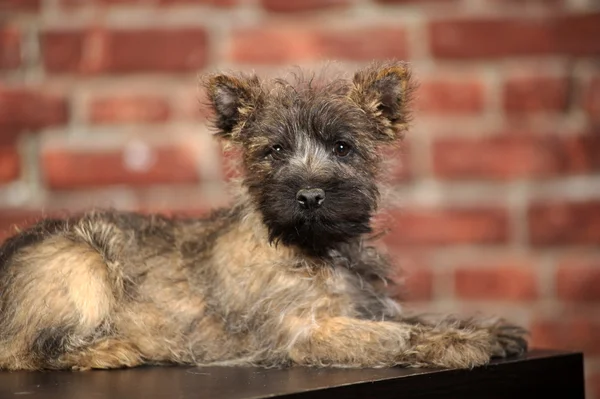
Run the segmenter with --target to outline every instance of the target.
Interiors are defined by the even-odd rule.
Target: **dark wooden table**
[[[568,399],[584,398],[583,356],[579,353],[544,351],[533,351],[523,357],[494,362],[488,366],[469,370],[435,370],[391,368],[387,369],[323,369],[295,368],[280,370],[266,370],[255,368],[231,368],[149,367],[123,370],[76,372],[0,372],[0,398],[30,398],[91,399],[96,398],[119,399],[183,399],[200,398],[223,399],[278,398],[400,398],[404,399],[421,398],[506,398],[510,399],[554,397]]]

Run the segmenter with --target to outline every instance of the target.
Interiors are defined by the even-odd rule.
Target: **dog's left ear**
[[[354,75],[352,88],[350,92],[350,98],[366,112],[374,121],[377,127],[378,140],[387,141],[394,141],[400,138],[402,133],[407,129],[409,120],[409,110],[410,96],[413,88],[409,69],[405,63],[397,62],[385,64],[376,64],[359,71]]]
[[[242,140],[242,136],[243,126],[257,106],[260,100],[260,82],[257,76],[236,76],[225,74],[216,74],[207,77],[203,83],[207,93],[208,98],[215,113],[215,125],[218,130],[217,135],[232,142],[238,142]]]

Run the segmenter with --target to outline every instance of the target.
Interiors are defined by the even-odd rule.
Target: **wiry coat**
[[[500,321],[438,320],[405,316],[397,304],[372,282],[386,279],[389,261],[366,243],[372,216],[377,212],[381,146],[397,142],[407,126],[407,109],[411,83],[406,64],[395,62],[372,66],[356,73],[352,80],[318,81],[299,77],[292,83],[282,80],[261,81],[256,76],[212,75],[205,82],[214,111],[218,137],[242,149],[245,175],[239,197],[231,208],[214,211],[207,219],[180,219],[112,211],[96,211],[63,219],[47,219],[7,240],[0,250],[0,369],[118,368],[146,364],[247,365],[278,366],[291,364],[346,367],[420,366],[471,367],[489,362],[490,357],[519,353],[526,349],[523,330]],[[302,190],[318,188],[323,193],[314,207],[298,196]]]

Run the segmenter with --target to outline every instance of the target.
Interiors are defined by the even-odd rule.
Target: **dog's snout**
[[[325,199],[325,194],[324,190],[317,188],[313,188],[309,189],[302,189],[297,192],[296,197],[297,201],[303,209],[315,209],[321,206]]]

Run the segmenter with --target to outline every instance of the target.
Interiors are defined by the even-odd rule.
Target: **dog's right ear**
[[[260,83],[258,77],[254,76],[247,77],[224,74],[217,74],[206,77],[204,84],[208,98],[215,113],[215,125],[218,130],[217,135],[221,137],[235,142],[241,140],[241,133],[245,123],[257,107],[260,97]]]

